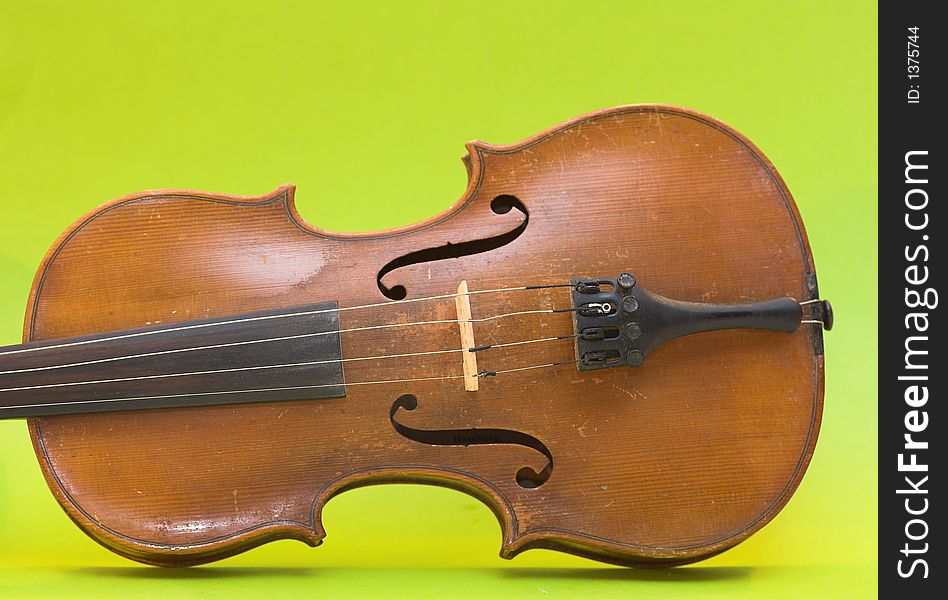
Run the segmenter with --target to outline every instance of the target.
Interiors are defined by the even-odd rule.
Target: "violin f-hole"
[[[479,429],[481,428],[430,430],[413,428],[399,422],[395,417],[399,410],[414,411],[418,405],[417,398],[409,393],[396,398],[390,410],[390,421],[395,430],[404,437],[420,443],[439,446],[462,446],[512,444],[531,448],[546,457],[546,465],[539,471],[527,466],[520,468],[516,474],[516,482],[523,488],[536,488],[547,482],[553,471],[553,457],[548,447],[535,437],[519,431],[503,429]]]
[[[403,300],[409,295],[404,285],[386,286],[382,281],[386,275],[397,269],[411,265],[473,255],[491,251],[504,246],[518,238],[526,230],[529,220],[529,214],[523,203],[515,196],[503,194],[495,197],[490,204],[492,212],[499,215],[508,213],[514,208],[523,214],[523,220],[517,227],[506,233],[487,238],[456,243],[448,243],[442,246],[415,251],[401,256],[390,261],[380,269],[377,275],[377,285],[382,294],[391,300]]]

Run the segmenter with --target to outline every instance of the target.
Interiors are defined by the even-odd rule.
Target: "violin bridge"
[[[462,280],[459,285],[455,299],[460,332],[462,355],[463,378],[465,391],[478,391],[479,385],[476,354],[470,350],[475,347],[470,299],[466,280]]]

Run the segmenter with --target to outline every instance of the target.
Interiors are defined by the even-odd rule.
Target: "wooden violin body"
[[[346,362],[344,397],[46,416],[28,419],[45,480],[68,515],[96,541],[133,560],[169,566],[209,562],[282,537],[317,545],[325,535],[319,516],[326,501],[343,490],[376,483],[411,482],[453,487],[485,501],[501,522],[503,558],[530,548],[550,548],[623,565],[671,565],[709,557],[742,541],[773,518],[800,483],[817,441],[823,394],[822,332],[804,325],[791,334],[738,328],[674,339],[651,354],[642,366],[580,372],[573,339],[495,348],[477,353],[478,368],[497,371],[543,364],[558,365],[481,378],[478,391],[466,391],[461,380],[436,378],[462,372],[458,353],[427,353],[460,347],[458,324],[369,329],[379,324],[457,320],[455,299],[403,303],[396,300],[454,294],[463,279],[473,291],[551,284],[630,271],[652,290],[673,298],[706,302],[739,302],[785,295],[803,301],[818,298],[813,260],[796,207],[775,169],[748,140],[719,122],[688,110],[663,106],[627,106],[585,115],[516,144],[496,146],[475,142],[468,145],[469,188],[451,209],[419,224],[382,232],[347,234],[325,232],[303,221],[294,209],[292,185],[257,198],[174,191],[148,192],[115,200],[86,215],[57,241],[40,267],[29,302],[24,339],[33,342],[334,301],[341,307],[382,306],[338,312],[342,358],[403,356]],[[476,344],[500,344],[573,334],[572,314],[530,312],[570,306],[569,289],[543,289],[469,296],[473,318],[526,313],[474,324]]]

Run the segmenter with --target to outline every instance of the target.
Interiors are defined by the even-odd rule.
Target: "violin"
[[[503,558],[542,547],[625,566],[670,566],[708,558],[741,542],[773,519],[801,482],[817,441],[823,402],[823,330],[832,328],[831,304],[820,298],[812,253],[796,205],[775,168],[753,144],[729,126],[693,110],[661,105],[632,105],[591,112],[513,144],[467,143],[468,188],[451,208],[416,225],[365,233],[332,233],[304,221],[294,207],[294,185],[255,198],[189,191],[149,191],[112,200],[80,218],[55,242],[41,263],[29,296],[22,344],[0,349],[0,418],[25,418],[45,480],[67,515],[94,540],[128,559],[166,567],[207,563],[285,537],[316,546],[326,537],[319,516],[328,499],[355,487],[386,483],[432,484],[460,490],[486,503],[501,523]]]

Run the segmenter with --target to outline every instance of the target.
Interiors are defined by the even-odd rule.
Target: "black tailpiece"
[[[832,327],[832,312],[828,301],[819,300],[802,303],[788,296],[753,302],[726,304],[697,303],[674,300],[649,291],[640,285],[631,273],[623,273],[614,279],[575,279],[571,281],[575,332],[577,336],[577,359],[580,372],[626,365],[637,367],[643,363],[646,356],[662,344],[678,337],[711,330],[742,328],[766,329],[790,333],[796,330],[802,322],[821,324],[828,330]],[[810,313],[804,321],[803,305],[811,305]]]

